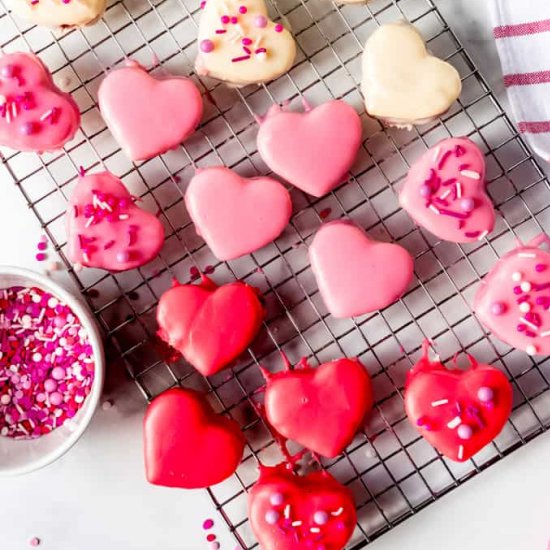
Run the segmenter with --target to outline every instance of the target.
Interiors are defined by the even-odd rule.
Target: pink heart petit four
[[[524,351],[530,355],[550,355],[550,253],[538,247],[543,243],[550,241],[546,234],[541,234],[525,245],[521,245],[509,252],[499,260],[481,282],[474,299],[474,310],[482,323],[498,338],[513,347]]]
[[[99,268],[114,272],[132,269],[148,263],[159,253],[164,241],[164,228],[156,216],[137,207],[131,195],[121,181],[108,171],[80,177],[70,199],[67,215],[68,255],[72,262],[89,267]]]
[[[117,141],[126,154],[134,161],[148,159],[175,148],[192,134],[198,125],[202,116],[202,99],[198,88],[190,79],[182,77],[156,78],[148,74],[144,68],[134,61],[129,61],[125,67],[111,71],[101,83],[98,94],[98,101],[102,116]]]
[[[310,263],[322,297],[329,311],[334,317],[341,318],[357,316],[384,308],[401,297],[412,280],[413,268],[413,261],[409,253],[401,246],[372,240],[361,228],[349,221],[332,221],[320,227],[309,248]]]
[[[495,221],[495,214],[493,205],[485,190],[485,160],[479,148],[468,138],[450,138],[442,141],[428,151],[412,166],[399,196],[400,204],[417,223],[441,239],[462,243],[480,240],[493,230]]]
[[[185,195],[185,204],[198,232],[204,239],[217,258],[221,260],[230,260],[258,250],[278,237],[289,222],[292,211],[292,205],[289,192],[278,182],[269,177],[244,178],[228,168],[220,166],[199,170],[190,182]]]
[[[257,139],[258,151],[270,169],[306,193],[318,197],[325,195],[348,178],[347,174],[354,161],[361,143],[362,128],[360,118],[354,108],[339,99],[327,102],[312,109],[306,103],[304,112],[290,112],[277,105],[272,106],[265,117],[261,120]]]
[[[19,151],[27,151],[40,153],[57,150],[73,138],[80,125],[80,114],[77,106],[69,94],[64,93],[56,87],[48,70],[39,58],[29,53],[13,53],[0,56],[0,145]]]

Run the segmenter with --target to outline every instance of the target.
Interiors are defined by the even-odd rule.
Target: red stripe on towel
[[[550,133],[550,121],[527,122],[523,121],[518,123],[518,128],[521,133],[530,133],[534,134],[545,133]]]
[[[509,74],[504,76],[504,83],[506,87],[522,85],[528,85],[541,84],[550,82],[550,70],[549,70],[527,73]]]
[[[546,32],[550,32],[550,19],[538,21],[513,25],[507,25],[495,27],[493,32],[496,39],[519,36],[524,36]]]

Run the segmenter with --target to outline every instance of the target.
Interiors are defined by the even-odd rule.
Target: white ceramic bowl
[[[50,433],[33,440],[16,440],[12,438],[0,436],[0,476],[7,476],[25,474],[43,467],[58,459],[74,445],[86,429],[98,405],[103,385],[105,368],[102,339],[94,318],[87,306],[72,294],[47,277],[29,270],[5,266],[0,266],[0,289],[8,288],[12,286],[35,286],[54,295],[69,306],[88,333],[95,361],[95,374],[91,390],[79,411],[68,425],[61,426]]]

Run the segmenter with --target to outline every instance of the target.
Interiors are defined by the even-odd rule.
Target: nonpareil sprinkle
[[[91,389],[94,376],[94,364],[93,351],[86,331],[70,308],[53,295],[38,288],[11,287],[0,291],[0,435],[20,439],[33,439],[46,434],[73,418],[82,406]]]

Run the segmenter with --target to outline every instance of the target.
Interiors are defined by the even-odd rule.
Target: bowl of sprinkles
[[[77,298],[47,277],[24,269],[0,266],[0,475],[14,475],[27,473],[47,465],[63,455],[80,437],[88,425],[99,402],[104,376],[104,361],[101,337],[92,314]]]

